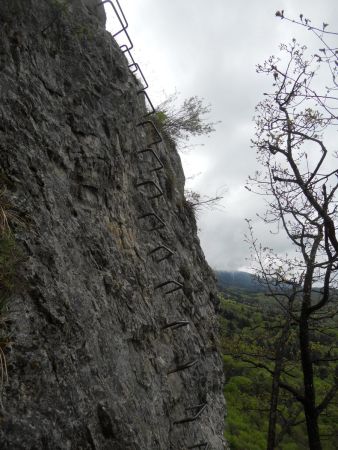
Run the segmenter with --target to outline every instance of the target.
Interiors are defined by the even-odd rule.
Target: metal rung
[[[169,323],[161,328],[163,329],[161,330],[165,330],[169,328],[175,329],[174,330],[184,326],[186,326],[190,324],[190,322],[185,320],[180,320],[176,321]]]
[[[147,100],[149,105],[150,105],[151,109],[151,111],[146,113],[144,117],[146,117],[150,115],[155,113],[156,111],[149,97],[148,93],[145,90],[141,90],[137,93],[138,95],[143,94]]]
[[[138,71],[139,71],[142,78],[144,82],[145,86],[143,89],[138,92],[139,93],[143,91],[143,90],[148,88],[149,86],[147,81],[139,65],[138,67]]]
[[[178,372],[179,371],[185,370],[192,367],[198,363],[200,361],[197,359],[190,361],[186,363],[179,365],[167,372],[168,375],[174,373]]]
[[[151,106],[152,111],[146,114],[149,115],[155,113],[155,109],[148,95],[145,91],[149,86],[149,85],[138,63],[136,63],[130,51],[127,47],[124,53],[127,53],[131,62],[128,66],[129,70],[134,74],[138,72],[140,73],[140,76],[143,81],[143,87],[137,93],[137,95],[143,93],[146,97],[150,106]],[[120,47],[122,50],[123,45],[122,47]]]
[[[153,199],[157,198],[161,196],[163,196],[163,192],[161,188],[155,181],[151,180],[145,180],[136,184],[136,187],[140,187],[145,185],[149,185],[150,184],[154,186],[158,192],[158,194],[148,197],[149,199]]]
[[[133,64],[128,65],[128,67],[132,73],[136,73],[137,72],[139,68],[138,64],[134,62]],[[133,70],[132,68],[134,65],[135,69]]]
[[[195,409],[201,408],[207,405],[207,402],[204,402],[204,403],[185,408],[185,411],[191,411]]]
[[[200,449],[209,450],[210,448],[210,447],[209,443],[205,442],[197,444],[196,444],[192,446],[187,447],[187,449]]]
[[[164,168],[164,166],[162,162],[156,152],[151,148],[146,148],[137,152],[139,153],[137,154],[141,154],[146,152],[150,152],[158,162],[159,164],[159,166],[152,169],[150,170],[152,171],[156,171],[160,170]]]
[[[158,263],[168,258],[173,255],[174,255],[174,252],[170,249],[164,245],[159,245],[154,249],[149,252],[149,255],[151,255],[157,252],[162,249],[166,250],[167,254],[160,258],[161,259],[158,259],[154,260]]]
[[[152,228],[146,231],[153,231],[158,230],[165,227],[166,225],[165,223],[156,213],[152,212],[151,213],[147,213],[143,215],[138,218],[139,220],[142,219],[149,217],[155,217],[156,219],[159,223],[159,225]]]
[[[140,72],[140,75],[143,81],[144,87],[137,92],[137,94],[138,94],[149,87],[149,85],[139,65],[139,64],[136,63],[130,51],[128,52],[131,62],[132,60],[132,63],[128,65],[128,67],[132,73]]]
[[[124,52],[128,54],[131,61],[132,62],[128,64],[128,67],[132,73],[136,73],[139,69],[139,66],[135,61],[129,49],[128,49]]]
[[[112,7],[115,13],[115,14],[119,21],[121,26],[121,30],[120,30],[111,36],[115,37],[116,36],[127,29],[129,25],[123,12],[118,0],[115,0],[117,4],[123,19],[123,21],[122,20],[119,13],[116,8],[112,0],[103,0],[97,4],[96,7],[97,8],[104,5],[104,4],[109,3]]]
[[[154,287],[156,288],[153,289],[158,289],[165,286],[169,284],[173,284],[177,286],[176,287],[170,290],[165,292],[164,295],[166,295],[174,292],[180,289],[183,289],[183,284],[175,280],[168,280]]]
[[[115,14],[119,21],[121,26],[121,30],[112,35],[114,38],[120,34],[120,33],[124,32],[129,42],[129,46],[123,44],[120,48],[123,53],[127,51],[129,51],[133,48],[133,44],[129,35],[127,31],[128,25],[128,23],[121,7],[118,0],[115,0],[123,19],[123,22],[122,20],[119,13],[114,4],[111,0],[103,0],[103,1],[97,4],[96,7],[98,7],[102,6],[107,3],[111,5],[115,13]]]
[[[154,145],[162,142],[163,140],[160,133],[159,132],[157,128],[154,123],[150,120],[146,120],[137,124],[137,126],[143,126],[148,124],[151,125],[158,137],[157,140],[155,140],[147,145],[151,146],[149,145]]]
[[[127,66],[134,75],[136,72],[139,72],[142,80],[143,80],[143,84],[144,86],[136,93],[138,94],[143,91],[149,87],[149,85],[138,63],[136,63],[129,49],[128,49],[123,53],[128,53],[131,63]]]
[[[129,47],[125,44],[124,44],[119,47],[122,52],[125,53],[128,51],[129,51],[133,48],[133,44],[131,42],[131,47]],[[130,41],[129,34],[128,36],[128,37]],[[126,33],[127,35],[127,32]]]
[[[207,403],[205,403],[201,405],[197,405],[189,408],[186,408],[186,411],[195,409],[199,408],[197,413],[193,416],[189,416],[185,418],[178,420],[174,421],[173,424],[180,424],[190,422],[192,422],[198,419],[199,417],[207,407]]]

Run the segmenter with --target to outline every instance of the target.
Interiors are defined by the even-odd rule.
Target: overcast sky
[[[271,245],[281,252],[288,250],[288,242],[281,236],[276,237],[269,234],[258,221],[256,213],[262,210],[261,200],[244,188],[247,177],[255,171],[255,151],[249,145],[254,133],[253,117],[255,105],[262,99],[262,95],[272,84],[262,75],[255,74],[255,66],[277,52],[279,43],[288,42],[294,37],[300,42],[305,43],[316,51],[320,45],[312,39],[309,32],[275,17],[275,11],[284,9],[287,16],[297,18],[302,13],[320,26],[323,21],[329,23],[332,30],[338,30],[338,0],[208,0],[119,0],[129,23],[129,33],[134,43],[133,57],[140,65],[150,85],[148,92],[155,105],[176,90],[180,93],[182,99],[196,95],[212,105],[211,121],[221,121],[210,138],[198,138],[197,142],[205,145],[195,147],[181,155],[187,180],[187,187],[204,194],[212,196],[226,186],[227,190],[224,196],[221,209],[199,213],[198,220],[201,243],[209,264],[215,269],[238,270],[248,267],[249,250],[243,236],[247,229],[245,218],[253,218],[257,235],[264,244]],[[107,29],[114,25],[108,21]]]

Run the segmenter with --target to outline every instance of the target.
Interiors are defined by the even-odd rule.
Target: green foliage
[[[94,35],[94,31],[87,26],[83,25],[77,25],[79,26],[74,27],[74,35],[78,37],[80,39],[89,39],[89,40],[93,39]]]
[[[61,13],[67,13],[69,10],[70,5],[69,0],[52,0],[52,4],[55,8],[55,9]]]
[[[248,363],[245,354],[258,356],[250,358],[257,364],[262,361],[262,356],[267,357],[272,354],[274,338],[266,334],[267,324],[274,326],[278,321],[278,311],[272,299],[261,293],[253,292],[250,299],[250,292],[236,287],[230,287],[227,294],[230,298],[219,297],[221,301],[220,318],[221,344],[223,355],[223,363],[226,381],[224,392],[228,410],[225,429],[225,436],[229,443],[232,450],[239,450],[254,449],[265,450],[266,444],[271,386],[271,376],[267,371]],[[281,439],[275,450],[304,450],[308,448],[304,415],[288,393],[282,391],[280,395],[279,418],[277,426],[277,434]],[[323,450],[335,450],[335,438],[338,432],[338,407],[337,400],[332,403],[324,414],[320,416],[320,431],[323,438]],[[335,376],[335,362],[322,362],[315,366],[315,380],[318,399],[323,398]],[[301,386],[302,374],[299,362],[299,353],[290,345],[297,338],[292,332],[289,339],[290,351],[287,357],[291,360],[288,368],[292,376],[288,380],[295,387]],[[315,348],[318,355],[325,356],[332,346],[332,341],[338,341],[337,320],[332,322],[329,332],[331,339],[324,333],[316,333]],[[297,422],[303,422],[287,430],[283,429],[284,422],[282,416],[286,418],[297,417]],[[238,296],[235,301],[230,292]],[[272,361],[268,365],[272,369]]]
[[[164,127],[167,119],[167,116],[165,112],[160,110],[155,113],[157,123],[161,126],[159,127]]]

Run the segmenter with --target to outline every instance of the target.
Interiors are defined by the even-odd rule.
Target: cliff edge
[[[20,268],[20,281],[2,314],[10,342],[4,347],[9,379],[3,390],[0,417],[0,447],[4,450],[50,449],[159,450],[197,448],[223,449],[224,409],[222,363],[217,351],[214,279],[200,248],[194,215],[184,196],[184,177],[179,156],[173,146],[153,143],[153,134],[146,113],[139,83],[129,70],[126,58],[104,27],[104,16],[94,8],[91,1],[35,0],[0,0],[0,183],[21,222],[11,225],[16,241],[24,256]]]

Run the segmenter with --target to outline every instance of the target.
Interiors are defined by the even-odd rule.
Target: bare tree
[[[321,28],[309,26],[309,20],[300,17],[300,24],[315,32],[323,45],[319,52],[307,57],[305,46],[300,46],[294,38],[290,45],[280,45],[281,57],[271,57],[263,64],[258,66],[257,71],[272,77],[273,89],[256,108],[256,135],[253,142],[261,168],[250,180],[248,188],[264,196],[267,200],[267,209],[263,219],[268,224],[275,224],[284,230],[294,249],[295,256],[282,261],[279,256],[267,251],[261,261],[260,271],[273,292],[275,279],[291,287],[295,295],[295,303],[292,312],[292,320],[296,321],[303,382],[299,387],[279,379],[279,386],[290,393],[302,406],[305,416],[310,450],[320,450],[322,446],[318,422],[319,415],[326,409],[338,392],[338,354],[334,341],[330,358],[335,373],[330,389],[319,399],[316,391],[315,378],[315,366],[323,357],[317,358],[313,349],[314,333],[323,329],[329,320],[337,314],[338,307],[337,290],[338,254],[337,225],[338,221],[337,191],[338,187],[337,152],[329,150],[332,145],[332,132],[338,124],[337,111],[337,48],[329,44],[325,37],[329,32],[325,23]],[[271,430],[269,448],[274,448],[275,437]],[[285,18],[283,10],[275,15]]]
[[[252,225],[250,220],[247,220],[248,224],[249,232],[245,239],[249,243],[252,253],[251,261],[254,262],[255,275],[260,284],[265,287],[268,296],[275,301],[278,312],[276,315],[278,319],[278,327],[274,323],[268,339],[272,341],[272,354],[273,366],[265,365],[260,364],[260,367],[268,371],[271,376],[271,386],[268,427],[267,440],[267,450],[274,450],[277,442],[276,431],[276,427],[278,419],[278,411],[280,391],[281,385],[284,383],[283,376],[288,375],[287,360],[289,351],[291,331],[295,323],[295,312],[298,289],[297,280],[289,269],[289,261],[282,260],[273,254],[272,250],[263,246],[255,239]],[[269,321],[266,327],[272,327]],[[276,265],[278,269],[276,272]],[[288,274],[286,277],[286,270]]]

